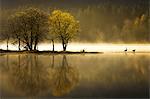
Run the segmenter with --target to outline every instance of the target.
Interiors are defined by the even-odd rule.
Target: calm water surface
[[[122,98],[127,97],[137,97],[141,98],[145,97],[149,97],[149,69],[150,63],[149,65],[150,53],[144,53],[135,54],[131,53],[130,54],[118,53],[110,54],[89,54],[59,55],[51,55],[23,54],[0,54],[0,94],[2,99],[13,97],[38,97],[42,98],[65,97],[85,97],[83,98],[90,97],[103,97],[107,98],[112,97],[118,97]]]

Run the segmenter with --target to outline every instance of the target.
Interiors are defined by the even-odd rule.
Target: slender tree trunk
[[[29,45],[29,50],[32,51],[32,47],[31,46],[33,45]]]
[[[36,49],[38,50],[38,43]]]
[[[27,43],[28,50],[30,50],[30,46],[28,42]]]
[[[35,41],[34,50],[37,50],[38,38],[35,38]]]
[[[35,41],[34,50],[37,50],[37,46],[39,39],[39,25],[37,25],[37,31],[35,37],[34,36]]]
[[[66,51],[66,47],[68,46],[64,45],[64,51]]]
[[[30,51],[32,51],[32,42],[30,42]]]
[[[62,38],[63,51],[66,51],[67,43],[66,44]]]
[[[35,43],[34,48],[34,50],[38,50],[35,48],[37,47]]]
[[[31,33],[30,37],[31,35],[30,40],[30,52],[32,50],[33,44],[32,46],[33,42],[33,38],[32,27],[31,28]]]
[[[37,47],[37,43],[35,41],[34,50],[38,50],[36,49]]]
[[[21,50],[20,47],[20,37],[19,39],[19,43],[18,47],[19,51]]]
[[[54,40],[52,39],[53,51],[54,52],[55,51],[54,46]]]
[[[7,52],[8,50],[8,46],[9,40],[7,38]]]
[[[30,47],[29,48],[31,52],[32,50],[32,44],[30,42]]]
[[[63,44],[63,51],[66,51],[67,45],[68,44]]]

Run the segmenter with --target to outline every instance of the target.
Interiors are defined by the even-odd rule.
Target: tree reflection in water
[[[78,73],[76,68],[69,65],[67,61],[67,59],[65,55],[63,56],[61,65],[57,66],[56,67],[54,56],[52,56],[52,61],[51,66],[46,66],[46,63],[45,63],[40,59],[41,57],[37,55],[32,54],[29,54],[25,55],[17,55],[17,57],[15,57],[15,60],[9,58],[7,54],[6,59],[6,65],[2,66],[5,67],[7,67],[7,71],[5,71],[8,75],[9,76],[9,80],[11,83],[15,92],[15,93],[19,93],[20,95],[33,97],[36,96],[42,96],[46,95],[50,93],[50,91],[53,96],[62,96],[68,93],[74,88],[78,81]]]
[[[9,71],[9,55],[2,54],[1,56],[0,54],[0,73],[4,72]]]
[[[18,55],[18,62],[13,64],[13,68],[11,70],[11,76],[12,74],[11,78],[12,82],[15,86],[15,87],[21,91],[27,96],[34,96],[41,95],[47,92],[48,92],[50,86],[49,81],[50,80],[48,74],[49,76],[49,73],[45,66],[43,66],[42,62],[40,62],[39,58],[38,60],[38,55],[26,55],[21,59],[20,55]]]
[[[75,68],[70,66],[67,61],[67,59],[65,55],[63,55],[62,64],[59,66],[54,68],[55,70],[54,69],[55,73],[54,71],[53,76],[52,91],[52,95],[57,96],[62,96],[70,92],[76,85],[78,81],[79,77],[78,78],[78,73]]]

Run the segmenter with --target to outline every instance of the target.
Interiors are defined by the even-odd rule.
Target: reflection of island
[[[11,69],[11,79],[13,84],[15,85],[16,89],[18,89],[26,95],[31,96],[35,96],[40,95],[44,93],[48,92],[50,86],[49,82],[49,78],[48,75],[49,75],[47,70],[39,60],[37,55],[27,55],[21,58],[19,54],[18,58],[18,62],[16,64],[16,62],[12,65],[13,67]]]
[[[4,64],[0,63],[1,64],[3,68],[2,69],[3,73],[7,74],[9,78],[7,82],[11,82],[11,85],[15,91],[14,90],[14,94],[19,93],[20,95],[31,96],[42,96],[50,93],[50,92],[55,96],[60,96],[64,95],[68,93],[74,88],[78,81],[78,73],[76,68],[72,67],[68,64],[67,59],[65,55],[63,56],[61,65],[59,66],[55,65],[58,63],[54,58],[54,56],[52,56],[52,59],[51,66],[47,66],[48,64],[43,62],[40,56],[33,54],[21,55],[21,54],[14,57],[7,55],[6,56],[4,59],[5,60]]]
[[[67,59],[65,55],[63,57],[62,64],[59,66],[54,68],[55,70],[53,71],[55,71],[53,75],[52,91],[52,95],[57,96],[62,96],[68,93],[74,88],[78,81],[78,74],[75,68],[70,66],[69,65],[67,61]]]

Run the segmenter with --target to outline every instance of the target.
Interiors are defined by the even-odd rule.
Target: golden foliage
[[[57,38],[58,37],[60,40],[64,40],[64,43],[68,43],[68,41],[72,39],[79,30],[79,21],[75,20],[74,15],[73,17],[70,13],[66,12],[62,12],[61,10],[54,10],[50,16],[49,16],[50,32],[55,34]]]

